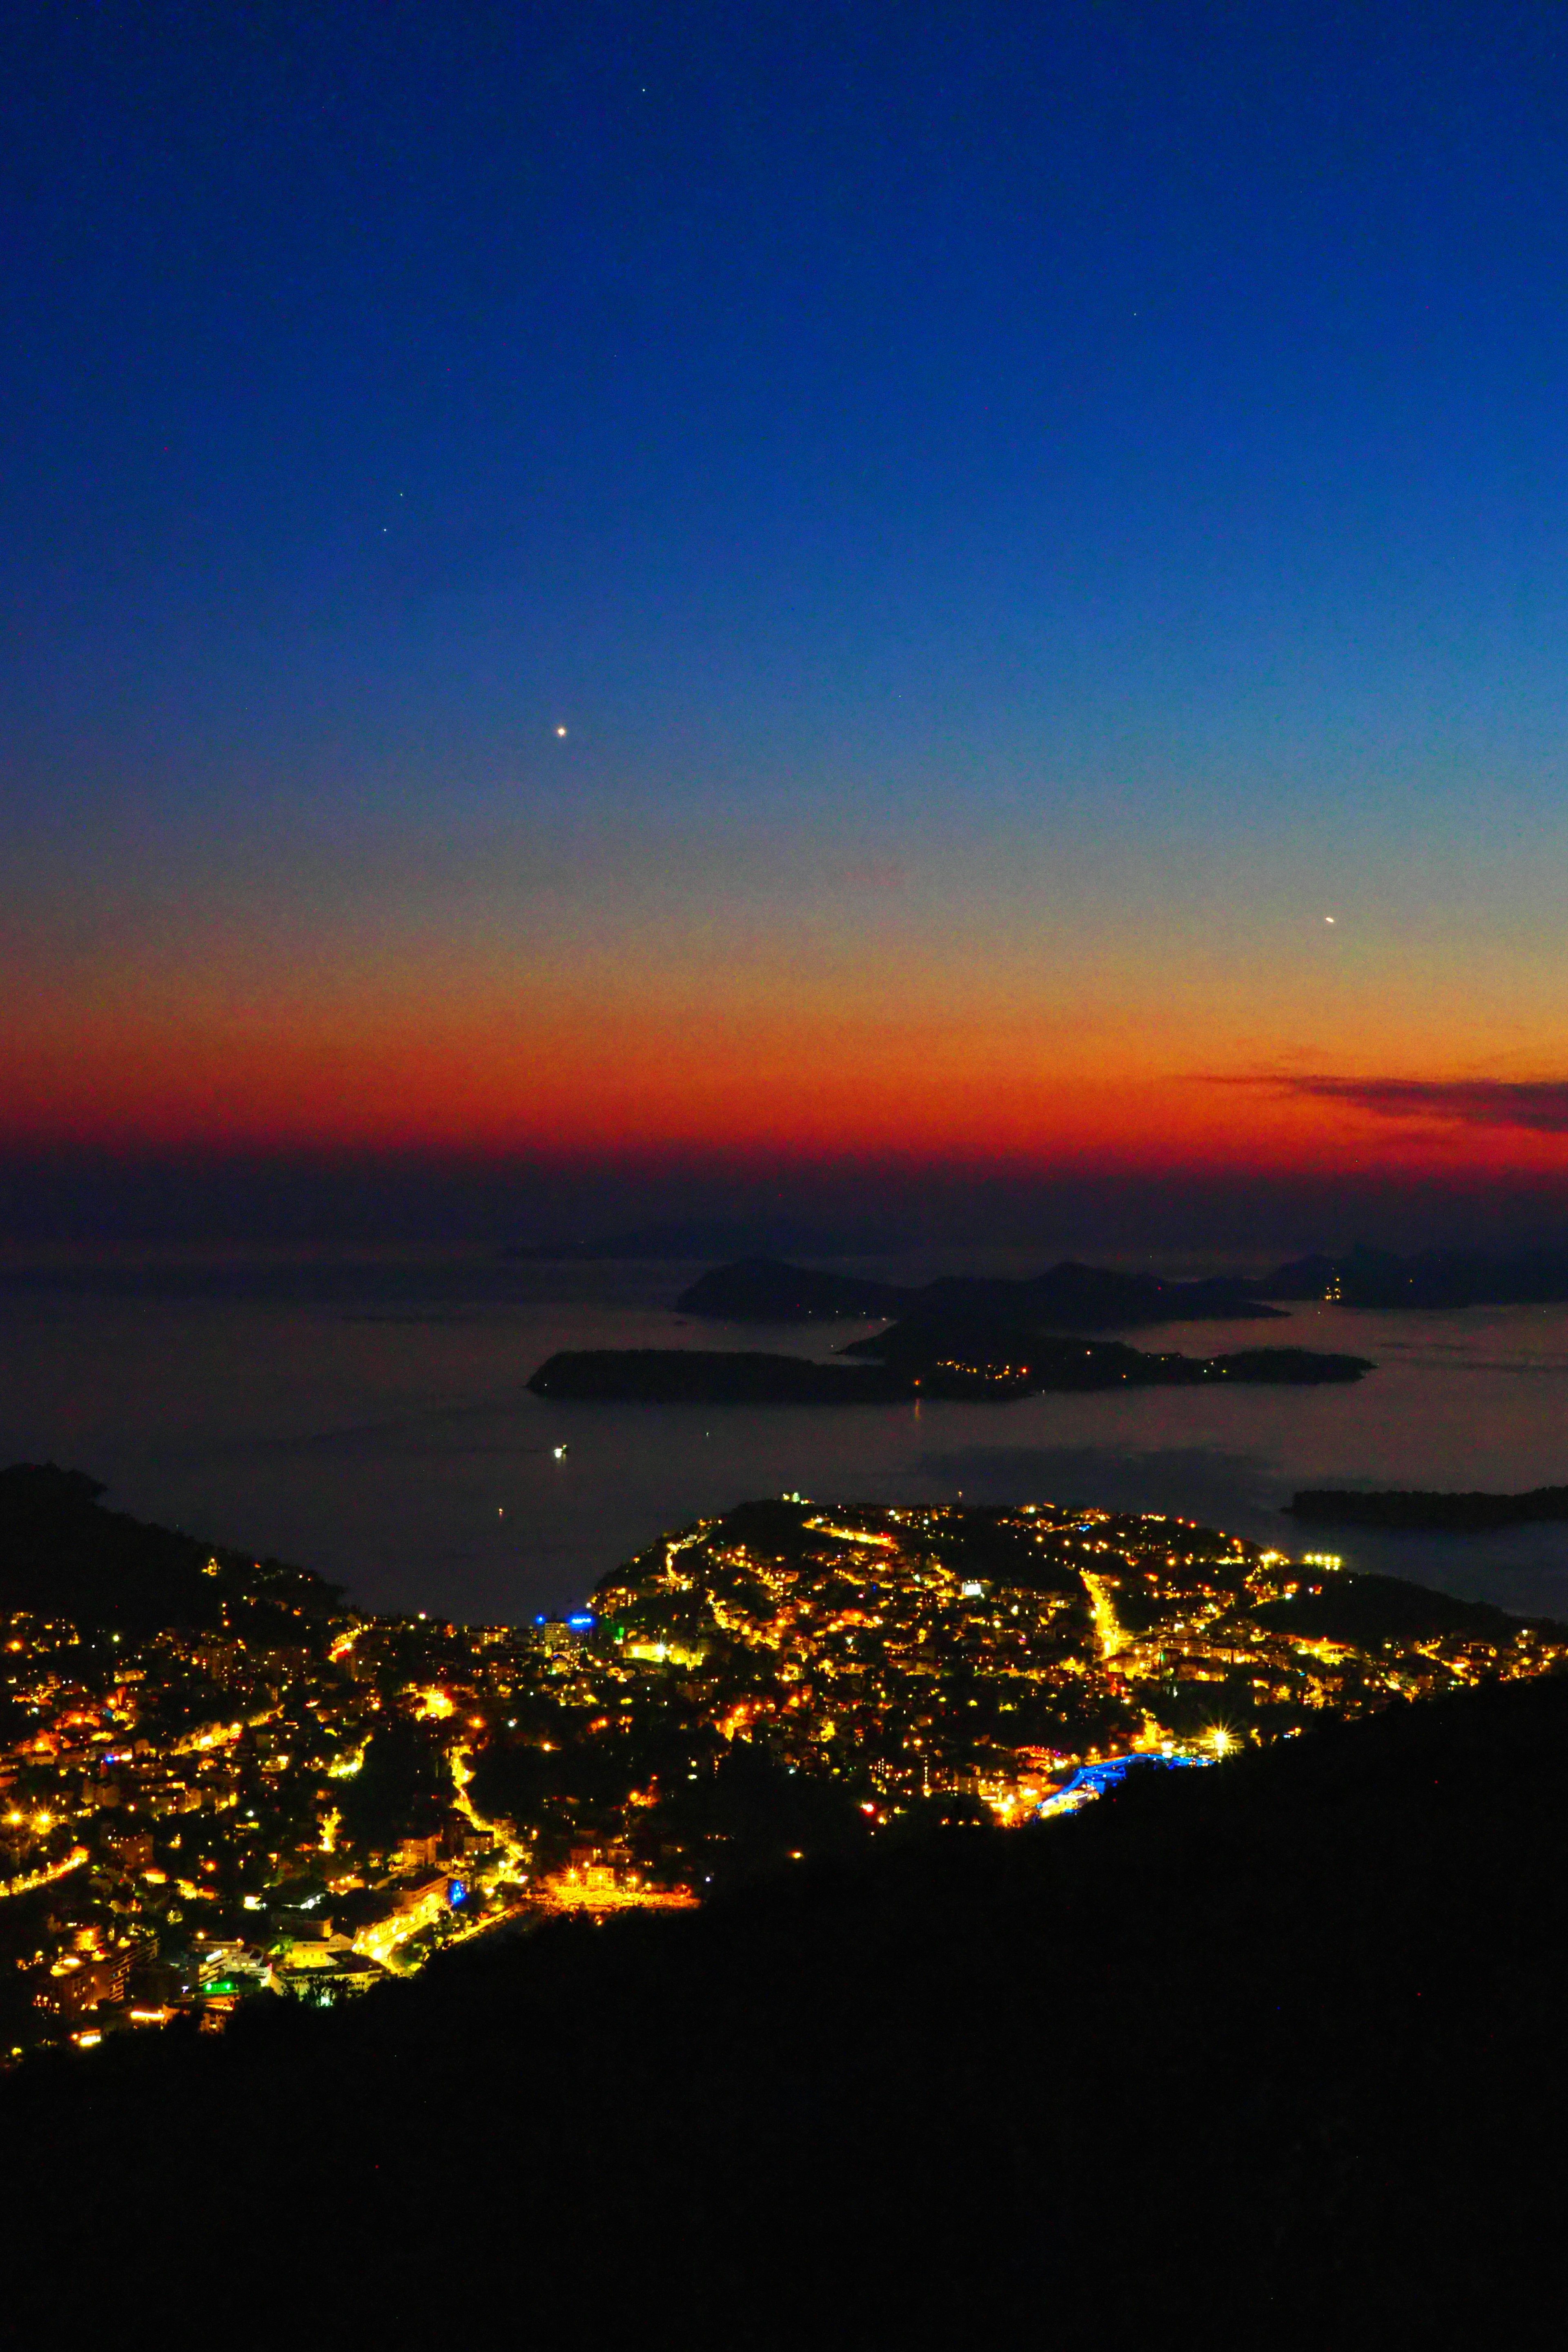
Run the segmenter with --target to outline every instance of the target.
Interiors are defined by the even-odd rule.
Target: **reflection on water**
[[[0,1458],[52,1458],[94,1471],[122,1507],[296,1559],[343,1581],[369,1606],[428,1608],[471,1619],[513,1617],[574,1601],[608,1568],[675,1523],[778,1490],[879,1501],[1070,1499],[1179,1513],[1293,1549],[1331,1543],[1353,1566],[1374,1567],[1531,1612],[1568,1615],[1568,1524],[1460,1538],[1294,1529],[1279,1509],[1297,1486],[1317,1485],[1520,1487],[1568,1482],[1568,1307],[1481,1309],[1421,1316],[1304,1307],[1264,1336],[1256,1325],[1172,1327],[1146,1341],[1201,1354],[1268,1340],[1365,1353],[1381,1368],[1356,1388],[1186,1390],[827,1410],[570,1406],[531,1398],[526,1378],[556,1348],[624,1345],[770,1346],[825,1354],[863,1327],[773,1332],[683,1323],[667,1307],[692,1270],[677,1266],[510,1266],[429,1255],[416,1259],[217,1262],[12,1268],[0,1276]]]

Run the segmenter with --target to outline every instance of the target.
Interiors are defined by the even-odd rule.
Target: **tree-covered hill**
[[[300,1627],[321,1622],[341,1604],[337,1589],[310,1572],[199,1543],[184,1533],[143,1522],[103,1507],[104,1486],[84,1474],[48,1465],[17,1465],[0,1471],[0,1613],[24,1612],[140,1638],[167,1627],[215,1630],[231,1619],[248,1637],[299,1640]]]

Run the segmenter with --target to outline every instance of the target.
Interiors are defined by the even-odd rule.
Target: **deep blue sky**
[[[1199,1159],[1217,1149],[1212,1076],[1364,1082],[1373,1131],[1405,1138],[1416,1086],[1503,1085],[1489,1150],[1509,1130],[1507,1086],[1555,1078],[1568,1045],[1561,954],[1568,186],[1563,16],[1551,6],[594,6],[22,7],[10,18],[4,172],[4,707],[13,888],[6,950],[21,1033],[5,1073],[26,1137],[192,1143],[476,1139],[529,1149],[826,1141],[881,1070],[870,1141],[913,1151],[1053,1150],[1043,1103],[1108,1071],[1147,1129],[1152,1087]],[[1326,1150],[1321,1096],[1287,1106],[1258,1091],[1264,1159]],[[1103,1101],[1061,1148],[1135,1150]],[[897,1105],[927,1069],[963,1097],[953,1111]]]

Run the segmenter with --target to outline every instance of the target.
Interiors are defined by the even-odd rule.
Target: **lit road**
[[[1103,1579],[1088,1570],[1079,1570],[1080,1576],[1089,1596],[1102,1660],[1108,1660],[1117,1654],[1125,1644],[1127,1637],[1117,1621],[1108,1588]]]
[[[88,1849],[78,1846],[58,1863],[21,1877],[0,1884],[0,1899],[29,1893],[58,1881],[83,1865],[89,1859]]]

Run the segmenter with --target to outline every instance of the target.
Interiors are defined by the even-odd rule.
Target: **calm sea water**
[[[667,1528],[747,1496],[795,1489],[815,1497],[881,1501],[1058,1499],[1181,1513],[1291,1550],[1331,1544],[1350,1562],[1568,1620],[1568,1525],[1468,1538],[1303,1533],[1279,1509],[1298,1486],[1329,1484],[1513,1488],[1568,1482],[1568,1307],[1395,1315],[1302,1307],[1286,1324],[1169,1327],[1145,1342],[1203,1353],[1268,1339],[1363,1353],[1380,1369],[1352,1389],[1165,1391],[826,1410],[565,1406],[529,1396],[528,1375],[557,1348],[628,1345],[750,1346],[827,1354],[860,1326],[769,1330],[682,1322],[668,1305],[696,1269],[668,1265],[535,1266],[437,1255],[346,1260],[37,1262],[0,1264],[0,1460],[50,1458],[94,1472],[121,1507],[316,1568],[368,1605],[496,1622],[576,1602],[605,1570]],[[978,1265],[973,1260],[878,1268],[904,1279]]]

